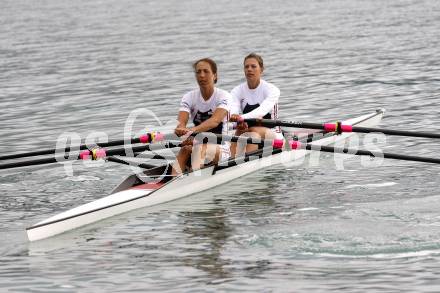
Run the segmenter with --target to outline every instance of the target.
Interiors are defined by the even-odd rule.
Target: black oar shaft
[[[63,149],[49,149],[41,150],[30,152],[13,154],[0,156],[0,160],[7,160],[27,157],[36,156],[40,156],[45,155],[54,154],[58,151],[59,152],[63,152],[67,153],[73,150],[77,151],[78,150],[84,150],[88,148],[86,144],[82,144],[77,147],[67,147]],[[100,147],[110,147],[114,146],[123,145],[125,142],[125,140],[114,140],[116,141],[112,141],[104,143],[97,143],[96,145]],[[140,143],[140,138],[133,138],[129,140],[129,143],[133,144]]]
[[[147,145],[131,146],[126,148],[122,148],[107,150],[106,153],[107,156],[111,156],[115,155],[126,154],[126,150],[135,153],[145,151],[151,151],[158,150],[166,148],[170,148],[179,147],[180,145],[179,143],[169,142],[164,142],[166,143],[154,144]]]
[[[359,127],[353,126],[352,128],[352,132],[365,133],[370,133],[374,132],[383,133],[387,135],[400,136],[414,137],[427,138],[440,138],[440,134],[435,133],[423,132],[408,131],[398,130],[389,129],[377,128]]]
[[[349,154],[354,155],[376,157],[381,157],[389,159],[396,159],[400,160],[421,162],[430,163],[440,164],[440,159],[426,157],[389,153],[376,152],[365,150],[360,150],[345,148],[339,148],[328,146],[322,146],[310,144],[307,144],[301,147],[309,150],[320,151],[334,153]]]
[[[427,138],[440,138],[440,134],[436,133],[414,131],[396,130],[392,129],[374,128],[347,125],[348,131],[346,130],[345,125],[342,125],[341,132],[373,133],[372,132],[382,133],[387,135],[400,136],[414,137]],[[328,131],[326,126],[330,126],[332,123],[312,123],[296,121],[271,120],[269,119],[245,119],[244,121],[251,125],[263,126],[271,128],[277,126],[289,127],[298,128],[317,129],[324,130]],[[338,127],[334,124],[335,128]]]
[[[62,152],[67,153],[71,151],[85,150],[89,148],[86,144],[82,144],[77,147],[67,147],[63,149],[57,149],[55,148],[51,149],[47,149],[29,152],[24,153],[20,153],[5,155],[0,156],[0,161],[5,160],[9,160],[28,157],[39,156],[54,154],[57,152]],[[116,146],[123,145],[127,142],[124,139],[120,140],[116,140],[104,143],[97,143],[96,146],[101,147],[111,147]],[[238,141],[242,142],[251,143],[255,143],[256,139],[230,136],[225,136],[226,140],[234,142]],[[128,143],[132,144],[136,144],[141,142],[141,138],[131,138]],[[217,140],[220,141],[223,139],[223,136],[218,134],[209,134],[217,136]],[[192,136],[198,135],[198,133],[193,133]]]
[[[111,156],[106,159],[109,161],[126,165],[131,165],[146,169],[149,169],[157,167],[157,165],[153,165],[144,163],[140,163],[130,162],[114,157]]]
[[[199,143],[207,143],[211,141],[218,143],[224,141],[228,141],[241,143],[265,145],[272,145],[275,141],[241,136],[232,136],[210,133],[194,133],[190,136],[194,136],[196,140],[200,140]],[[125,148],[122,148],[106,150],[104,156],[107,157],[117,155],[126,155],[128,150],[128,155],[133,155],[136,153],[146,151],[153,151],[168,148],[180,147],[182,143],[173,141],[168,141],[164,143],[151,144],[135,146],[130,145]],[[53,156],[46,158],[0,164],[0,169],[5,169],[46,164],[66,161],[67,160],[71,161],[80,159],[79,154],[74,156],[65,154],[67,155],[57,157]],[[44,155],[54,155],[56,150],[45,150],[23,154],[10,155],[9,157],[20,158],[33,154]],[[110,146],[123,144],[124,140],[122,140],[99,144],[101,146]],[[137,138],[131,139],[131,143],[139,143],[141,139]],[[81,145],[80,148],[82,150],[86,149],[86,145]],[[72,149],[68,147],[63,150],[67,152]]]
[[[52,158],[47,158],[37,159],[29,161],[14,162],[12,163],[0,164],[0,169],[6,169],[22,167],[29,166],[39,165],[46,164],[55,163],[59,161],[63,160],[63,158],[58,158],[50,157]]]
[[[64,156],[44,158],[24,161],[14,162],[4,164],[0,164],[0,169],[7,169],[21,167],[38,165],[47,164],[66,161],[67,160],[71,161],[80,159],[79,154],[72,156]],[[111,156],[125,154],[130,150],[134,153],[138,152],[147,151],[160,150],[158,149],[178,147],[180,145],[173,142],[167,142],[165,143],[152,144],[146,145],[132,146],[125,148],[112,149],[105,152],[106,156]]]
[[[192,133],[191,136],[197,138],[195,139],[202,138],[202,143],[207,143],[207,142],[216,140],[216,143],[219,144],[226,141],[231,142],[236,142],[246,144],[272,145],[275,142],[272,140],[265,140],[260,138],[256,138],[244,136],[235,136],[231,135],[219,134],[207,132],[202,132],[198,133]]]
[[[263,126],[267,127],[272,128],[276,126],[293,127],[299,128],[318,129],[324,129],[324,125],[323,124],[315,123],[311,123],[296,121],[270,120],[272,119],[257,119],[253,118],[251,119],[245,119],[244,121],[249,124],[252,125]]]
[[[148,159],[157,160],[175,160],[176,158],[176,154],[173,155],[163,154],[148,153],[142,152],[137,152],[133,154],[135,157]]]

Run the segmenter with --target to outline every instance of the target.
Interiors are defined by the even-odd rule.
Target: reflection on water
[[[180,216],[184,218],[183,223],[183,231],[186,235],[185,239],[187,243],[187,254],[189,256],[182,259],[183,264],[194,267],[207,273],[213,278],[220,278],[222,279],[232,277],[225,267],[230,263],[227,260],[223,259],[222,254],[224,246],[232,232],[227,222],[227,215],[224,209],[219,208],[207,211],[199,212],[189,212],[181,213]]]

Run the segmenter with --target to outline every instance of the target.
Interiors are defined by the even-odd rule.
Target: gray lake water
[[[125,121],[133,110],[145,107],[169,127],[173,125],[181,96],[196,85],[190,64],[197,59],[210,56],[220,65],[218,87],[229,90],[243,80],[242,58],[250,52],[260,53],[266,62],[265,79],[281,88],[280,115],[282,119],[318,122],[353,117],[382,108],[388,110],[380,127],[420,131],[440,132],[439,102],[440,92],[440,2],[435,0],[367,1],[346,0],[326,1],[200,1],[127,1],[3,0],[0,6],[0,154],[53,148],[60,134],[70,132],[85,138],[103,132],[111,139],[123,137]],[[275,166],[238,179],[229,184],[170,203],[129,213],[44,241],[28,243],[25,231],[26,227],[54,214],[104,196],[130,172],[130,168],[112,163],[91,167],[75,162],[71,175],[59,164],[0,171],[0,292],[136,292],[155,291],[178,292],[232,291],[255,292],[440,292],[440,216],[439,169],[438,165],[388,160],[378,167],[365,167],[359,158],[351,157],[339,162],[332,156],[322,154],[318,166],[307,160],[298,167]],[[382,151],[438,157],[439,145],[436,140],[388,137],[381,145]],[[159,124],[150,114],[136,119],[134,132]]]

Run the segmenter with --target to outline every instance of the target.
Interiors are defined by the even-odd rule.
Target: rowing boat
[[[132,174],[120,183],[108,196],[58,214],[31,226],[26,229],[29,240],[34,241],[50,237],[132,210],[164,203],[212,188],[256,171],[260,169],[290,161],[301,160],[310,152],[304,149],[272,149],[263,148],[238,159],[233,159],[215,164],[208,165],[202,169],[195,172],[188,172],[176,177],[162,177],[169,165],[165,165],[150,169],[138,174]],[[373,113],[344,121],[343,124],[370,127],[376,126],[382,119],[385,110],[380,109]],[[352,133],[344,133],[337,135],[333,133],[327,133],[320,136],[316,135],[304,137],[309,141],[313,139],[313,144],[323,146],[347,139]],[[165,178],[165,180],[158,180],[158,178]]]

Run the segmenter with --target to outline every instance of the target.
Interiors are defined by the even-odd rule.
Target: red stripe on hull
[[[144,183],[146,184],[137,185],[130,188],[131,189],[139,189],[150,190],[154,190],[159,188],[164,184],[162,183]]]

